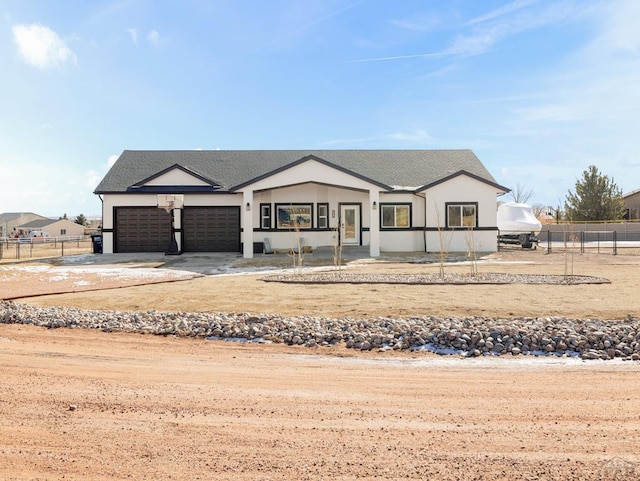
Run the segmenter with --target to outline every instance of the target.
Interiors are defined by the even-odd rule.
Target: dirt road
[[[493,358],[471,360],[423,355],[378,358],[374,355],[329,356],[302,348],[289,348],[70,330],[47,330],[26,326],[0,325],[0,362],[3,367],[0,409],[0,479],[13,480],[109,479],[190,480],[444,479],[522,480],[637,479],[640,475],[640,382],[640,365],[631,363],[521,358],[509,361]]]

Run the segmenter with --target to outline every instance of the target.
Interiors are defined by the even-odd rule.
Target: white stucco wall
[[[476,251],[493,252],[497,250],[497,233],[496,222],[497,200],[497,191],[495,187],[467,176],[461,175],[446,182],[433,187],[422,194],[426,194],[427,226],[432,228],[445,227],[446,217],[446,203],[477,203],[478,228],[485,228],[491,230],[475,230],[470,233],[468,229],[452,230],[443,230],[439,232],[429,231],[427,235],[427,252],[437,252],[442,248],[449,252],[468,252],[470,244],[475,246]]]
[[[291,203],[312,204],[313,212],[313,226],[317,227],[317,204],[322,203],[329,203],[328,217],[330,231],[303,231],[299,234],[304,238],[304,245],[314,248],[321,246],[329,246],[334,244],[339,220],[341,203],[360,204],[362,208],[362,214],[361,225],[370,227],[370,212],[367,208],[369,200],[369,193],[338,188],[322,185],[306,183],[306,184],[298,185],[253,193],[252,214],[253,225],[257,228],[260,224],[260,204],[270,204],[272,209],[272,230],[276,225],[276,204],[285,205]],[[263,242],[265,237],[270,239],[271,246],[275,249],[284,249],[294,247],[297,241],[295,232],[285,230],[281,231],[269,230],[264,231],[256,230],[254,236],[254,242]],[[366,244],[363,237],[362,245],[368,245],[368,235]]]
[[[361,245],[370,247],[372,253],[411,251],[425,251],[432,252],[439,252],[443,238],[443,248],[449,252],[466,252],[471,242],[478,251],[496,251],[496,245],[496,211],[496,187],[462,175],[417,194],[408,193],[386,193],[375,185],[315,161],[309,161],[250,185],[234,194],[184,194],[184,206],[241,206],[242,242],[246,245],[245,256],[252,255],[253,242],[262,242],[266,236],[274,249],[290,248],[296,244],[296,234],[289,231],[275,231],[275,204],[302,203],[313,204],[313,226],[317,227],[317,203],[329,203],[329,231],[302,231],[300,235],[304,238],[304,244],[313,247],[334,245],[339,220],[341,203],[361,205],[361,226],[370,230],[361,231]],[[445,223],[445,206],[447,202],[473,202],[478,204],[478,227],[491,230],[477,230],[470,233],[466,229],[459,231],[443,230],[441,236],[435,229]],[[103,226],[105,230],[113,229],[113,208],[120,206],[157,206],[157,194],[104,194],[103,199]],[[412,205],[411,230],[383,230],[378,233],[381,210],[380,206],[386,203],[408,203]],[[159,185],[198,185],[201,181],[179,170],[174,170],[153,181]],[[272,230],[260,230],[260,206],[263,202],[272,206]],[[113,252],[113,233],[104,232],[103,248],[105,253]],[[425,208],[427,227],[433,231],[424,232]],[[378,207],[374,210],[371,203],[375,200]],[[245,209],[248,202],[251,210]],[[180,227],[178,218],[175,227]]]
[[[175,168],[155,178],[150,180],[145,183],[146,186],[188,185],[195,186],[193,185],[204,186],[211,185],[206,182],[191,175],[183,170]]]

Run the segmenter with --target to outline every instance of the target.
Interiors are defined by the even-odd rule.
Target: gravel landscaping
[[[636,361],[640,360],[640,320],[630,316],[623,320],[571,319],[555,317],[502,319],[478,317],[439,317],[429,316],[393,319],[389,318],[364,319],[291,316],[240,313],[134,312],[125,312],[57,307],[38,307],[9,302],[0,302],[0,322],[10,324],[25,324],[51,328],[79,328],[185,337],[201,337],[213,340],[227,340],[251,342],[268,342],[311,347],[337,346],[364,351],[376,350],[383,351],[423,350],[443,354],[455,354],[467,357],[494,355],[578,356],[586,360],[607,360],[617,358]]]
[[[588,284],[609,284],[610,280],[600,277],[577,275],[516,274],[500,273],[455,274],[447,273],[443,275],[435,274],[392,274],[350,273],[339,271],[332,272],[294,273],[288,273],[266,276],[261,279],[267,282],[299,283],[316,284],[340,283],[355,284],[416,284],[420,285],[435,284],[551,284],[567,285]]]

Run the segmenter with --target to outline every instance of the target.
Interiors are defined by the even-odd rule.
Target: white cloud
[[[429,32],[440,26],[441,22],[440,18],[434,15],[425,15],[427,14],[404,19],[396,20],[392,20],[389,22],[393,25],[403,29],[420,32]]]
[[[602,23],[600,34],[594,41],[591,47],[591,51],[606,50],[616,50],[638,54],[640,47],[640,30],[637,25],[637,19],[640,18],[640,2],[633,0],[608,1],[604,6],[603,10],[594,12]]]
[[[541,6],[537,8],[537,1],[525,0],[517,0],[498,9],[471,20],[467,24],[472,30],[468,33],[458,35],[450,47],[446,51],[453,54],[472,55],[483,54],[497,43],[509,37],[528,31],[559,23],[569,19],[575,12],[575,8],[571,3],[559,2]]]
[[[56,32],[44,26],[36,24],[30,25],[16,25],[12,27],[14,42],[17,44],[20,54],[27,63],[41,69],[55,68],[69,62],[77,65],[77,58],[62,38],[60,38]]]
[[[539,0],[516,0],[488,13],[470,20],[466,25],[472,25],[480,23],[507,15],[517,11],[538,1]]]
[[[412,132],[399,132],[393,133],[388,135],[389,138],[393,140],[415,142],[429,141],[433,140],[432,136],[425,130],[419,129]]]
[[[107,161],[107,167],[110,168],[113,166],[119,157],[119,155],[110,155]]]
[[[90,188],[91,189],[95,189],[102,179],[103,177],[104,176],[95,171],[91,170],[87,172],[86,182],[85,183],[86,187]]]
[[[153,30],[147,34],[147,40],[157,47],[159,44],[160,38],[160,34],[155,30]]]
[[[136,43],[137,43],[138,37],[138,32],[136,28],[129,28],[127,30],[131,37],[133,42]]]

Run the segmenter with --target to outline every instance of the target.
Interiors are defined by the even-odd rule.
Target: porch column
[[[248,190],[243,192],[243,199],[241,208],[241,212],[243,233],[242,240],[243,238],[243,258],[253,258],[253,215],[255,207],[253,200],[253,190]]]
[[[379,194],[378,190],[370,190],[369,193],[370,231],[370,257],[376,257],[380,256],[380,230],[379,221],[380,217]]]

